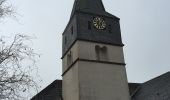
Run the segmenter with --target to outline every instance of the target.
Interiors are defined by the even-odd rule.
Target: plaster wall
[[[79,58],[84,59],[93,60],[97,60],[96,55],[95,46],[106,47],[107,49],[107,58],[105,59],[103,59],[103,61],[114,62],[120,63],[124,63],[123,47],[110,45],[98,43],[94,43],[81,41],[78,41],[78,54]]]
[[[62,83],[63,81],[62,85],[63,91],[63,99],[66,100],[79,100],[79,87],[78,72],[78,63],[77,63],[73,66],[75,67],[73,67],[64,75],[63,79]]]
[[[130,100],[129,91],[127,82],[127,78],[126,73],[125,66],[119,65],[108,64],[100,63],[88,62],[80,61],[78,62],[79,68],[78,67],[79,75],[79,82],[80,100]]]
[[[71,65],[68,65],[67,56],[71,51],[72,55],[72,64],[76,59],[80,58],[78,59],[94,60],[97,60],[96,55],[95,46],[97,46],[97,45],[101,47],[105,47],[103,46],[107,47],[107,57],[106,59],[102,59],[102,61],[113,62],[119,63],[123,63],[125,62],[124,60],[123,47],[110,45],[105,44],[97,43],[82,41],[77,41],[72,47],[66,54],[62,61],[63,68],[63,72],[67,71],[65,70]]]
[[[77,41],[67,53],[63,59],[63,72],[65,72],[63,76],[63,96],[64,100],[130,100],[130,98],[127,80],[125,65],[124,65],[123,47],[104,44],[91,42],[83,41]],[[107,55],[108,53],[107,59],[100,59],[103,61],[98,61],[96,57],[95,45],[96,46],[103,47],[104,45],[107,49]],[[72,54],[72,62],[71,66],[66,63],[68,62],[67,55],[71,52]],[[120,63],[120,65],[118,64],[114,64],[115,63]],[[113,62],[113,64],[112,64],[108,62]],[[84,60],[80,60],[82,59],[86,59]]]

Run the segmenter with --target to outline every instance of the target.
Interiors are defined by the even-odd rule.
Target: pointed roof
[[[81,11],[93,13],[101,13],[99,14],[103,13],[107,13],[105,11],[105,9],[101,0],[75,0],[73,8],[71,15],[71,18],[73,16],[76,11]]]

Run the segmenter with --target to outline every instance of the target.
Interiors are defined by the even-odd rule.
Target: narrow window
[[[88,21],[88,29],[91,30],[91,23],[92,22]]]
[[[101,51],[100,55],[103,61],[104,59],[106,61],[108,57],[107,47],[105,46],[104,45],[101,49]]]
[[[64,43],[67,44],[67,37],[64,38]]]
[[[96,45],[95,48],[96,56],[96,60],[100,60],[100,46]]]
[[[73,36],[74,29],[72,25],[71,29],[71,33]]]
[[[72,63],[72,52],[70,51],[67,56],[67,66],[70,66]]]
[[[112,33],[111,29],[111,25],[109,25],[108,28],[109,33]]]

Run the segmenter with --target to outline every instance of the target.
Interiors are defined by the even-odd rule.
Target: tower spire
[[[103,5],[102,0],[75,0],[73,7],[72,13],[71,14],[71,18],[73,16],[76,11],[88,11],[89,13],[89,11],[93,13],[98,12],[105,12],[105,9]]]

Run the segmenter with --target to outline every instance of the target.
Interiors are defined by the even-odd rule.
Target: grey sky
[[[107,11],[116,16],[120,18],[121,29],[122,33],[123,42],[125,45],[124,49],[125,57],[128,79],[131,82],[143,82],[155,77],[168,71],[170,71],[170,35],[170,14],[169,12],[170,8],[169,3],[170,5],[170,0],[103,0],[104,5]],[[16,33],[23,33],[31,35],[36,35],[37,39],[33,41],[33,47],[38,53],[42,54],[38,64],[40,77],[43,79],[43,88],[56,79],[61,79],[61,67],[62,69],[61,60],[61,46],[62,42],[61,40],[62,34],[69,20],[70,15],[72,8],[74,0],[11,0],[11,2],[15,7],[16,9],[18,21],[10,18],[5,19],[4,21],[0,23],[0,34],[6,35],[10,35]]]

